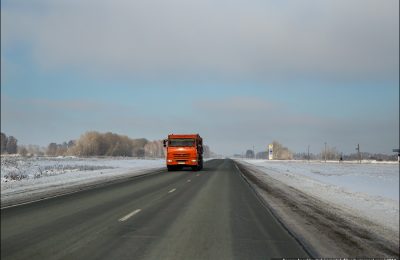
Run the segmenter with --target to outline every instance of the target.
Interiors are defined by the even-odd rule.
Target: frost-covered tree
[[[146,157],[152,157],[163,158],[164,156],[164,149],[162,140],[157,140],[153,141],[150,141],[145,144],[144,148]]]
[[[144,146],[149,142],[145,139],[130,139],[129,137],[108,132],[109,133],[101,133],[92,131],[84,134],[75,142],[73,146],[68,149],[68,153],[73,155],[82,156],[135,156],[142,157],[145,155],[145,151]]]
[[[29,145],[25,148],[28,150],[28,154],[33,155],[43,156],[45,154],[46,148],[41,147],[37,145]]]
[[[293,154],[288,148],[283,146],[283,145],[276,141],[273,141],[273,158],[279,160],[289,160],[293,159]]]
[[[338,160],[340,156],[338,151],[337,151],[335,147],[330,147],[328,145],[325,151],[325,147],[321,152],[321,156],[320,156],[323,161],[326,158],[328,160]],[[325,156],[326,154],[326,157]]]

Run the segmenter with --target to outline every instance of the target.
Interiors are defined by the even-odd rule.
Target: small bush
[[[9,180],[20,180],[24,179],[28,177],[28,175],[22,172],[17,169],[13,170],[12,170],[7,173],[4,177]]]

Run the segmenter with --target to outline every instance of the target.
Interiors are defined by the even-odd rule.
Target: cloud
[[[232,115],[252,113],[258,113],[262,111],[270,110],[279,105],[273,102],[267,102],[261,99],[254,97],[243,97],[237,96],[235,97],[231,97],[224,99],[194,101],[194,105],[195,109],[199,109],[211,113],[231,113]]]
[[[221,79],[269,81],[273,79],[323,78],[350,80],[364,78],[397,80],[399,45],[398,0],[381,0],[287,1],[198,1],[176,0],[166,2],[161,0],[143,1],[53,1],[43,0],[38,3],[41,8],[33,8],[29,1],[21,1],[2,8],[2,42],[5,48],[11,48],[17,41],[30,45],[35,62],[44,70],[71,67],[93,75],[106,72],[151,78],[162,75],[178,78],[211,75]]]
[[[67,140],[76,139],[83,133],[90,130],[105,131],[103,132],[112,131],[131,135],[134,137],[136,132],[141,138],[142,136],[134,126],[140,125],[144,126],[149,125],[149,119],[139,113],[139,109],[134,105],[129,106],[110,102],[106,103],[94,101],[89,101],[76,99],[68,100],[54,100],[43,98],[27,98],[23,99],[11,97],[2,93],[1,98],[1,119],[2,131],[16,136],[22,144],[34,143],[35,144],[46,145],[52,141],[62,142]]]
[[[99,110],[107,104],[99,102],[90,101],[84,100],[53,100],[47,99],[29,98],[31,99],[18,100],[19,103],[23,102],[29,105],[37,107],[42,107],[46,109],[56,110],[60,110],[66,112],[80,112],[95,111]]]
[[[113,131],[133,137],[145,136],[151,139],[159,139],[172,132],[200,132],[217,152],[228,153],[247,149],[256,143],[269,142],[275,138],[298,152],[309,143],[335,142],[353,151],[353,142],[359,138],[374,150],[386,151],[392,139],[398,143],[398,136],[391,137],[398,132],[398,121],[377,116],[380,111],[392,115],[388,108],[372,111],[360,105],[360,112],[355,111],[345,97],[342,103],[336,105],[337,98],[330,102],[331,88],[341,86],[344,96],[351,95],[355,88],[373,84],[372,91],[379,91],[377,86],[398,86],[399,64],[399,0],[312,0],[246,1],[140,0],[136,1],[120,0],[111,1],[45,0],[21,1],[2,1],[1,15],[2,61],[2,85],[7,86],[9,95],[32,87],[42,99],[3,101],[4,93],[2,88],[2,126],[12,134],[33,142],[47,143],[51,137],[58,142],[77,137],[86,130]],[[76,93],[78,100],[48,100],[49,94],[38,85],[60,75],[72,75]],[[120,95],[110,94],[113,98],[132,95],[131,106],[97,102],[87,102],[81,89],[95,88],[105,82],[108,88],[118,88]],[[324,105],[312,99],[322,98],[330,106],[349,106],[349,114],[361,114],[362,118],[347,122],[348,115],[335,119],[334,112],[314,113],[313,109],[322,109]],[[149,95],[128,91],[117,83],[126,82],[131,87],[153,85],[141,79],[162,79],[154,85],[165,87],[166,91],[153,88]],[[296,107],[296,95],[312,104],[306,104],[309,114]],[[15,83],[11,78],[23,74],[32,85]],[[274,92],[288,93],[279,100],[288,104],[273,102]],[[266,92],[257,96],[248,86],[257,85]],[[292,94],[299,86],[309,91],[307,95]],[[80,82],[81,74],[89,77],[88,84]],[[186,78],[192,87],[178,83]],[[167,101],[176,101],[171,107],[161,102]],[[61,92],[66,90],[56,83],[54,87]],[[387,102],[398,106],[398,98]],[[192,100],[196,100],[191,108],[186,105]],[[112,77],[110,81],[102,81],[103,77]],[[331,81],[346,81],[344,85]],[[207,84],[207,92],[200,88]],[[353,91],[347,91],[346,86],[351,86]],[[255,96],[238,96],[244,93]],[[241,91],[233,91],[236,85]],[[310,93],[317,89],[319,94]],[[152,101],[151,96],[159,96]]]
[[[277,140],[297,152],[305,151],[307,145],[311,145],[311,151],[318,154],[321,150],[324,142],[346,153],[354,151],[354,145],[360,143],[365,151],[389,153],[398,143],[399,120],[385,117],[371,119],[368,114],[355,118],[346,118],[323,115],[319,116],[298,111],[284,104],[258,97],[243,97],[239,96],[220,98],[204,98],[200,101],[194,101],[192,107],[184,105],[182,109],[192,110],[190,114],[171,114],[167,111],[160,111],[156,114],[143,114],[143,107],[113,103],[91,102],[79,100],[18,99],[2,94],[1,99],[1,119],[2,131],[15,136],[23,144],[31,143],[45,145],[53,141],[60,142],[78,138],[84,131],[93,130],[105,132],[110,131],[134,137],[145,137],[151,140],[162,139],[169,133],[199,133],[203,136],[206,143],[211,146],[214,151],[229,155],[235,153],[239,153],[255,145],[257,151],[264,149],[272,140]]]

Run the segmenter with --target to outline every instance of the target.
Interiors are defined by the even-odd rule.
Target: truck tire
[[[168,171],[172,171],[176,168],[173,166],[172,166],[168,165],[167,168]]]

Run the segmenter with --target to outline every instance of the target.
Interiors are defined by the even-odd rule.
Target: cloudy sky
[[[304,152],[309,144],[311,152],[318,153],[322,150],[325,142],[345,153],[353,153],[358,142],[364,151],[388,153],[399,146],[399,0],[290,0],[260,1],[228,0],[215,1],[170,0],[109,1],[53,0],[2,0],[1,5],[1,131],[16,137],[21,144],[38,144],[44,146],[51,142],[60,142],[76,139],[87,130],[110,131],[135,138],[162,139],[169,133],[200,133],[213,151],[228,155],[242,152],[254,146],[256,151],[265,150],[269,142],[277,140],[296,152]]]

